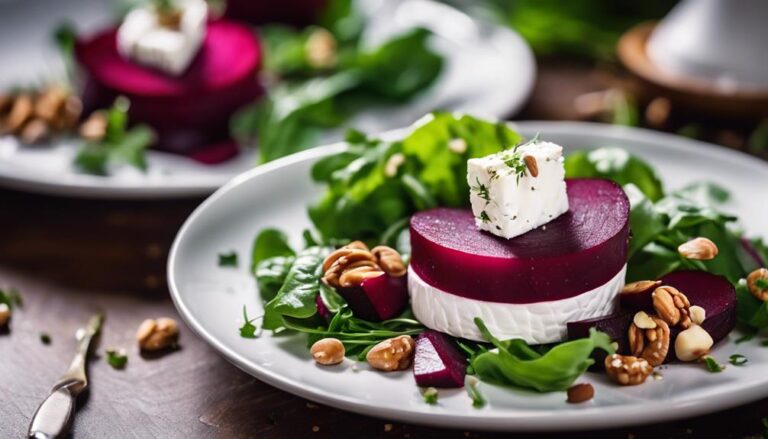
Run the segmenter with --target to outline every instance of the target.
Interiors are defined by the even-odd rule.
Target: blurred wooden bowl
[[[663,96],[671,100],[675,106],[683,107],[690,111],[720,118],[745,119],[754,119],[768,116],[768,90],[726,90],[718,88],[708,81],[696,78],[678,76],[661,70],[651,62],[646,52],[646,43],[657,22],[648,22],[637,25],[624,34],[619,41],[617,49],[619,58],[625,67],[639,79],[646,97]]]

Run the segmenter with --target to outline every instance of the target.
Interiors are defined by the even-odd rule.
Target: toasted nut
[[[691,321],[689,314],[690,303],[687,297],[681,292],[675,288],[670,286],[663,286],[656,288],[652,294],[653,304],[654,308],[661,318],[671,326],[679,324],[684,329],[690,327]]]
[[[170,318],[159,318],[157,319],[148,319],[142,322],[137,332],[136,337],[138,343],[141,350],[146,351],[158,351],[172,346],[176,344],[179,336],[179,330],[176,321]]]
[[[42,119],[33,119],[24,126],[19,134],[19,137],[22,142],[26,144],[34,144],[39,143],[47,139],[49,134],[49,127]]]
[[[59,117],[56,118],[53,123],[53,127],[58,130],[70,129],[76,126],[82,112],[82,102],[78,96],[70,95],[66,100],[60,112]]]
[[[628,334],[630,349],[633,356],[640,357],[648,361],[653,367],[662,364],[667,356],[670,344],[670,330],[665,321],[658,317],[652,316],[648,316],[655,324],[654,328],[645,329],[641,329],[633,322],[630,326]]]
[[[313,67],[322,69],[334,67],[337,61],[336,52],[337,45],[335,37],[327,30],[323,28],[316,28],[309,36],[306,42],[306,55],[308,64]]]
[[[768,301],[768,269],[764,268],[759,268],[750,273],[747,278],[747,283],[749,291],[754,297],[761,301]]]
[[[679,254],[686,259],[701,260],[710,260],[715,258],[718,253],[718,247],[710,240],[703,237],[698,237],[680,245],[678,249]]]
[[[633,322],[637,328],[642,329],[654,329],[657,327],[656,323],[647,313],[643,311],[639,311],[634,315]]]
[[[102,112],[95,112],[80,126],[79,135],[85,139],[95,141],[101,140],[106,135],[107,121],[106,115]]]
[[[526,166],[530,175],[535,178],[539,175],[537,163],[535,157],[531,156],[525,156],[523,159]]]
[[[632,294],[644,292],[657,287],[661,285],[661,281],[655,280],[643,280],[624,285],[620,293],[621,294]]]
[[[582,383],[571,386],[567,391],[567,403],[581,403],[590,400],[594,397],[594,389],[592,385],[588,383]]]
[[[384,172],[385,176],[391,178],[396,176],[400,167],[405,163],[406,157],[401,153],[395,153],[389,157],[385,164],[384,168]]]
[[[697,325],[701,325],[704,321],[706,317],[706,312],[704,308],[694,305],[696,306],[691,306],[689,310],[691,319],[693,324]]]
[[[453,152],[457,154],[464,154],[467,150],[468,146],[466,142],[463,138],[454,138],[448,142],[448,149]]]
[[[319,340],[313,344],[310,351],[314,359],[318,364],[325,365],[333,365],[341,363],[344,360],[345,350],[343,343],[339,340],[335,338],[325,338],[320,340]]]
[[[624,356],[617,354],[607,356],[604,363],[606,372],[608,376],[621,385],[635,385],[643,383],[653,371],[653,368],[646,359],[630,356]]]
[[[15,98],[10,112],[5,122],[5,131],[12,134],[16,134],[20,132],[24,125],[33,115],[33,101],[30,95],[22,94]]]
[[[58,116],[62,108],[66,101],[68,94],[67,90],[59,86],[51,86],[42,92],[38,98],[34,101],[34,113],[35,117],[42,120],[47,124],[51,124]]]
[[[696,360],[707,354],[714,343],[712,338],[708,332],[698,325],[694,325],[689,328],[679,333],[675,341],[675,351],[677,358],[681,361],[691,361]]]
[[[12,315],[12,312],[9,306],[5,303],[0,303],[0,328],[5,327],[8,323],[9,322]]]
[[[407,271],[400,254],[393,248],[386,246],[377,246],[372,249],[371,252],[375,257],[379,266],[383,269],[384,272],[393,277],[401,277],[405,275]]]
[[[407,369],[410,365],[415,346],[414,340],[408,334],[385,340],[377,344],[367,353],[366,358],[368,362],[373,368],[384,371],[395,371]]]

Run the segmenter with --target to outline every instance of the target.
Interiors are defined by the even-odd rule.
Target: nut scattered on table
[[[0,303],[0,328],[5,327],[9,322],[12,315],[12,313],[11,309],[8,305],[4,303]]]
[[[591,400],[594,396],[594,389],[592,385],[588,383],[582,383],[571,386],[567,390],[567,403],[580,403],[585,402]]]
[[[382,341],[373,347],[366,355],[366,359],[373,368],[384,371],[392,371],[405,370],[410,366],[415,347],[415,342],[409,335],[403,335]]]
[[[692,325],[689,313],[690,303],[687,297],[677,289],[671,286],[659,286],[652,294],[653,306],[659,316],[670,326],[680,325],[684,330]]]
[[[654,316],[648,316],[655,324],[654,328],[645,329],[641,329],[633,322],[629,328],[628,335],[630,350],[633,356],[643,358],[652,366],[656,366],[663,363],[668,353],[670,344],[670,329],[666,322],[661,318]]]
[[[648,361],[643,358],[639,358],[632,356],[625,356],[617,354],[607,356],[604,363],[606,372],[608,376],[621,385],[637,385],[643,383],[653,371],[653,367]]]
[[[747,278],[747,285],[750,293],[756,298],[761,301],[768,301],[768,269],[764,268],[759,268],[750,273]]]
[[[311,354],[316,362],[321,365],[333,365],[341,363],[343,361],[345,354],[345,349],[343,343],[339,340],[335,338],[325,338],[315,342],[310,349]]]
[[[677,358],[681,361],[694,361],[708,354],[710,349],[714,343],[712,338],[708,332],[698,325],[694,325],[689,328],[679,333],[675,341],[675,351]]]
[[[147,319],[143,321],[138,330],[136,336],[137,341],[141,350],[150,352],[153,351],[159,351],[176,345],[178,340],[179,332],[178,326],[175,320],[171,318],[160,318],[156,319]]]
[[[715,258],[718,253],[718,248],[715,243],[707,238],[702,237],[698,237],[682,244],[678,247],[678,251],[681,256],[687,259],[698,260],[710,260]]]

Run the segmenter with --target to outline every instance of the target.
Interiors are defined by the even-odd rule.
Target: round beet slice
[[[132,123],[147,123],[159,134],[156,148],[187,155],[205,162],[217,162],[229,158],[238,151],[229,144],[229,118],[239,108],[253,101],[264,93],[257,79],[262,57],[260,45],[253,32],[245,26],[231,21],[221,20],[208,23],[206,38],[194,61],[182,76],[173,76],[124,58],[117,52],[115,28],[76,43],[76,57],[86,74],[86,85],[83,95],[85,111],[108,107],[117,95],[124,95],[130,99],[129,117]],[[215,146],[216,152],[212,154],[200,153],[209,145]]]
[[[685,294],[692,305],[701,306],[706,312],[706,317],[701,326],[710,334],[715,342],[722,340],[734,329],[736,322],[736,295],[734,287],[727,279],[707,272],[699,271],[682,270],[673,272],[661,278],[662,285],[673,286]],[[575,322],[568,322],[568,339],[575,339],[587,336],[589,328],[593,327],[607,333],[619,343],[619,353],[627,353],[629,349],[627,333],[635,312],[642,310],[653,314],[652,297],[652,289],[643,292],[632,294],[630,299],[621,298],[622,309],[613,315]],[[675,338],[680,331],[680,327],[672,327],[671,332],[671,340]],[[673,341],[666,361],[675,359]]]
[[[629,202],[621,187],[611,181],[599,179],[572,179],[566,181],[570,207],[569,211],[546,225],[520,236],[507,240],[477,229],[472,212],[467,209],[440,208],[418,213],[412,217],[410,227],[412,251],[411,267],[425,282],[444,291],[463,297],[492,302],[513,303],[532,303],[559,300],[575,296],[598,287],[610,281],[622,268],[626,262],[629,236]]]

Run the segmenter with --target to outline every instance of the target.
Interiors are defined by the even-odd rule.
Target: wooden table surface
[[[102,355],[106,347],[126,347],[129,352],[129,362],[125,370],[113,370],[102,357],[93,359],[90,368],[91,389],[79,402],[79,409],[73,429],[74,438],[132,437],[147,438],[232,437],[335,437],[430,438],[499,437],[503,435],[422,427],[367,417],[313,404],[260,382],[223,360],[217,353],[182,324],[179,350],[157,359],[144,359],[137,353],[133,334],[144,318],[166,316],[179,318],[169,298],[165,278],[166,256],[177,229],[202,199],[142,202],[112,202],[58,198],[0,190],[0,285],[15,286],[23,295],[25,306],[14,315],[10,331],[0,335],[0,438],[24,437],[32,413],[70,361],[75,348],[73,333],[95,311],[103,311],[107,317],[96,352]],[[657,425],[588,433],[544,435],[540,437],[640,438],[673,437],[743,437],[761,432],[761,419],[768,414],[768,399],[745,406],[688,420]],[[572,118],[569,110],[573,96],[599,87],[588,66],[552,63],[544,66],[531,102],[521,115],[532,118]],[[40,333],[49,333],[53,341],[47,346],[40,341]],[[502,437],[539,437],[528,434]]]

